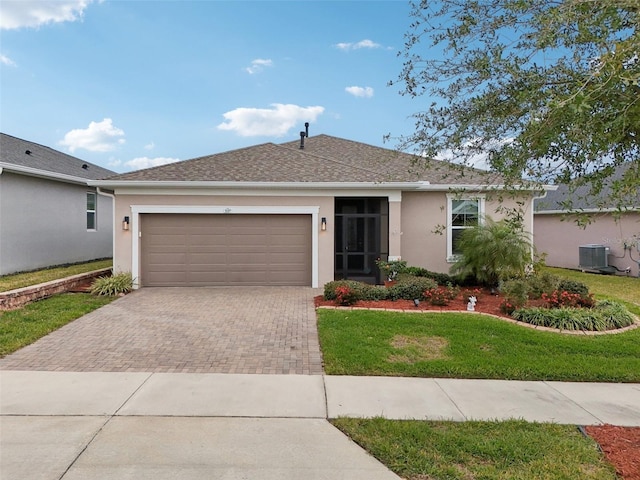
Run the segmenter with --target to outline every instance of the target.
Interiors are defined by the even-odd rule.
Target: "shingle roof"
[[[113,175],[115,172],[42,145],[5,134],[0,132],[0,162],[21,167],[26,167],[47,172],[94,180]],[[88,168],[83,168],[84,164]]]
[[[564,211],[566,210],[562,203],[571,199],[572,210],[579,211],[617,209],[618,207],[612,199],[612,182],[621,179],[625,173],[631,166],[631,163],[618,166],[613,175],[605,182],[601,191],[597,198],[588,195],[590,189],[590,185],[583,185],[578,187],[572,192],[569,191],[569,186],[566,184],[559,185],[557,190],[553,191],[548,191],[546,196],[541,199],[536,199],[534,203],[534,210],[537,212]],[[640,191],[637,189],[625,196],[625,208],[637,209],[640,208]]]
[[[424,171],[411,165],[417,157],[412,155],[326,135],[306,137],[304,149],[299,148],[299,141],[280,144],[267,143],[114,176],[107,180],[128,181],[183,181],[242,182],[401,182],[428,181],[433,184],[450,184],[461,183],[457,172],[448,176],[453,171],[443,162],[436,162],[444,168],[437,172],[433,169]],[[481,171],[469,169],[464,179],[465,184],[484,183]]]

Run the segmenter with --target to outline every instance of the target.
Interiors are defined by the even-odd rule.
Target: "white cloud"
[[[7,66],[14,67],[16,66],[16,64],[13,60],[6,56],[2,54],[0,54],[0,63]]]
[[[262,71],[266,67],[272,67],[274,62],[270,59],[256,59],[252,61],[250,66],[245,69],[249,74],[254,74]]]
[[[356,97],[371,98],[374,94],[374,89],[371,87],[367,87],[352,86],[344,88],[346,92]]]
[[[74,152],[77,148],[95,152],[105,152],[115,150],[117,146],[125,143],[124,136],[124,131],[116,127],[114,127],[110,118],[106,118],[101,122],[91,122],[87,129],[75,129],[68,132],[65,136],[63,140],[59,142],[61,146],[66,146],[70,152]]]
[[[93,0],[18,0],[13,1],[4,1],[0,2],[0,29],[16,29],[24,27],[38,27],[50,23],[56,23],[68,21],[75,21],[82,18],[84,11]]]
[[[286,135],[290,129],[304,121],[313,121],[324,112],[324,107],[318,106],[303,107],[290,104],[277,104],[271,104],[272,109],[246,108],[238,108],[223,114],[225,121],[217,126],[218,129],[232,131],[243,137],[258,136],[273,136],[280,137]]]
[[[465,165],[484,170],[490,170],[489,157],[489,151],[493,148],[499,148],[514,141],[514,138],[510,137],[508,138],[491,142],[484,146],[484,151],[478,151],[478,146],[482,139],[478,139],[467,141],[461,149],[455,151],[450,149],[441,152],[436,156],[436,160],[442,160]]]
[[[157,157],[153,158],[143,157],[139,157],[123,163],[125,166],[132,170],[136,170],[141,169],[159,166],[180,161],[180,159],[167,157]]]
[[[153,141],[143,147],[145,148],[143,149],[148,150],[153,150],[155,147],[155,143]]]
[[[341,50],[345,51],[356,50],[364,48],[373,49],[381,48],[381,45],[372,41],[368,39],[365,39],[355,43],[339,43],[334,46]]]

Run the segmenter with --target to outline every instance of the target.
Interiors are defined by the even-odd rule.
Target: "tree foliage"
[[[412,21],[401,56],[405,57],[403,69],[396,82],[402,85],[402,94],[414,97],[429,96],[433,101],[426,109],[415,114],[416,132],[401,139],[401,149],[412,148],[426,158],[445,158],[457,164],[469,163],[480,154],[487,156],[491,169],[502,175],[506,185],[522,185],[525,180],[546,183],[571,183],[574,188],[589,184],[586,196],[598,195],[605,185],[620,206],[637,195],[640,184],[640,0],[441,0],[437,2],[424,0],[412,4]],[[612,181],[610,177],[619,165],[625,165],[625,175]]]

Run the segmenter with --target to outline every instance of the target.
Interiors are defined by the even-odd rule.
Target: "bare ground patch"
[[[444,351],[449,344],[448,340],[442,337],[434,336],[411,337],[402,335],[395,335],[391,342],[391,346],[399,351],[389,356],[388,360],[393,363],[406,363],[411,364],[422,361],[434,360],[448,358]]]

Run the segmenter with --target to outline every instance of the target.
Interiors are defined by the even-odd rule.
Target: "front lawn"
[[[521,421],[495,422],[466,422],[462,423],[415,421],[394,421],[382,419],[351,419],[341,418],[331,422],[398,475],[409,480],[445,479],[458,480],[474,479],[495,480],[511,479],[516,480],[616,480],[615,470],[597,450],[595,442],[582,436],[574,426],[529,423]]]
[[[428,377],[609,382],[640,382],[640,328],[619,334],[591,336],[562,334],[537,331],[485,316],[461,313],[404,313],[362,310],[338,310],[318,309],[318,327],[326,373],[332,375],[374,375]]]
[[[60,266],[29,272],[0,276],[0,292],[3,292],[19,288],[26,287],[78,274],[106,268],[111,268],[113,263],[111,259],[106,259],[64,266]]]
[[[7,355],[35,341],[53,331],[82,316],[113,301],[117,297],[95,296],[84,293],[68,293],[58,295],[29,304],[17,310],[0,312],[0,357]]]
[[[559,268],[545,267],[545,270],[560,277],[581,282],[587,285],[590,291],[594,293],[596,297],[602,299],[607,298],[640,305],[640,278],[617,275],[604,275]]]

